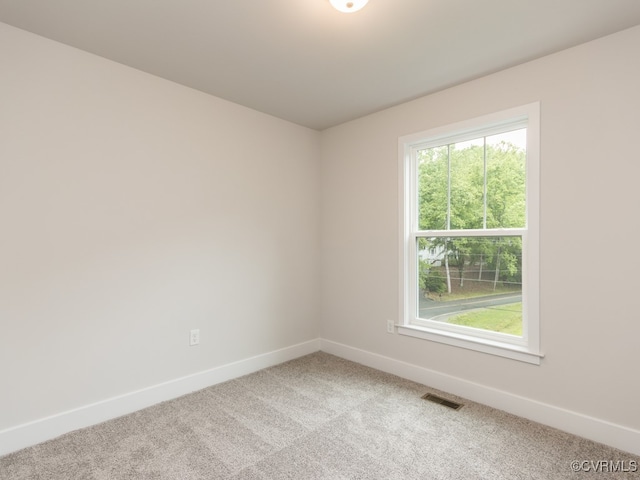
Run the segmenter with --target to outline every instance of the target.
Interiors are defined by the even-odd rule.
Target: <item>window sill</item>
[[[538,352],[534,352],[524,347],[465,335],[456,333],[447,332],[411,325],[398,325],[398,333],[400,334],[428,340],[503,357],[512,359],[531,364],[539,365],[541,359],[545,356]]]

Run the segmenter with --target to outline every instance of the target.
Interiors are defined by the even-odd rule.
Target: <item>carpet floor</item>
[[[319,352],[227,382],[100,424],[73,432],[0,458],[0,480],[80,479],[85,480],[143,479],[305,479],[421,479],[489,479],[494,480],[535,479],[640,478],[632,465],[640,465],[639,457],[417,384],[325,353]],[[430,392],[464,404],[458,411],[420,398]],[[581,462],[578,473],[571,470],[574,461]]]

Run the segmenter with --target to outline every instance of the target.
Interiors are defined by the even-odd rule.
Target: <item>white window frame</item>
[[[539,365],[543,355],[540,350],[539,293],[539,245],[540,137],[540,104],[536,102],[461,122],[428,130],[399,138],[400,246],[400,286],[399,301],[400,307],[398,333],[437,342]],[[417,318],[417,238],[424,235],[424,231],[418,231],[416,150],[473,139],[523,127],[527,127],[526,178],[526,223],[525,228],[457,230],[446,230],[447,237],[513,235],[522,236],[523,246],[522,272],[523,333],[521,337]]]

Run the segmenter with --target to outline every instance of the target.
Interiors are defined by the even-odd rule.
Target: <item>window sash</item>
[[[447,189],[446,216],[447,230],[465,228],[451,227],[452,204],[455,200],[452,196],[452,176],[458,176],[460,172],[453,168],[454,155],[451,151],[456,149],[458,145],[466,143],[475,143],[476,148],[482,146],[483,180],[482,203],[482,228],[487,229],[487,221],[488,205],[490,194],[488,187],[489,177],[488,162],[494,163],[494,159],[487,156],[489,148],[493,146],[491,139],[495,141],[495,137],[515,132],[526,132],[527,128],[526,123],[507,124],[507,128],[493,129],[481,132],[475,131],[468,134],[469,139],[456,137],[444,139],[449,142],[441,145],[438,141],[436,146],[427,147],[423,145],[411,147],[412,170],[415,175],[415,181],[419,183],[421,175],[420,170],[422,163],[423,152],[432,151],[438,149],[446,149],[447,181]],[[441,152],[435,156],[442,157]],[[526,191],[521,192],[526,195]]]
[[[493,341],[504,344],[519,346],[527,346],[530,342],[530,322],[527,314],[530,298],[529,299],[528,271],[530,263],[528,259],[528,233],[526,229],[519,229],[499,230],[444,231],[430,232],[417,232],[410,236],[408,247],[409,285],[408,300],[410,309],[406,317],[406,324],[425,328],[434,332],[441,332],[454,333],[468,337],[474,337]],[[418,268],[418,256],[417,239],[422,238],[454,238],[477,237],[506,237],[504,236],[521,237],[522,243],[522,336],[511,335],[493,331],[446,323],[420,318],[418,314],[419,307]],[[473,231],[472,235],[465,234]]]

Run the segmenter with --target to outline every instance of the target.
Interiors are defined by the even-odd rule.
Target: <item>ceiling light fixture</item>
[[[368,2],[368,0],[330,0],[330,2],[334,8],[341,12],[346,13],[352,13],[357,11],[363,8]]]

